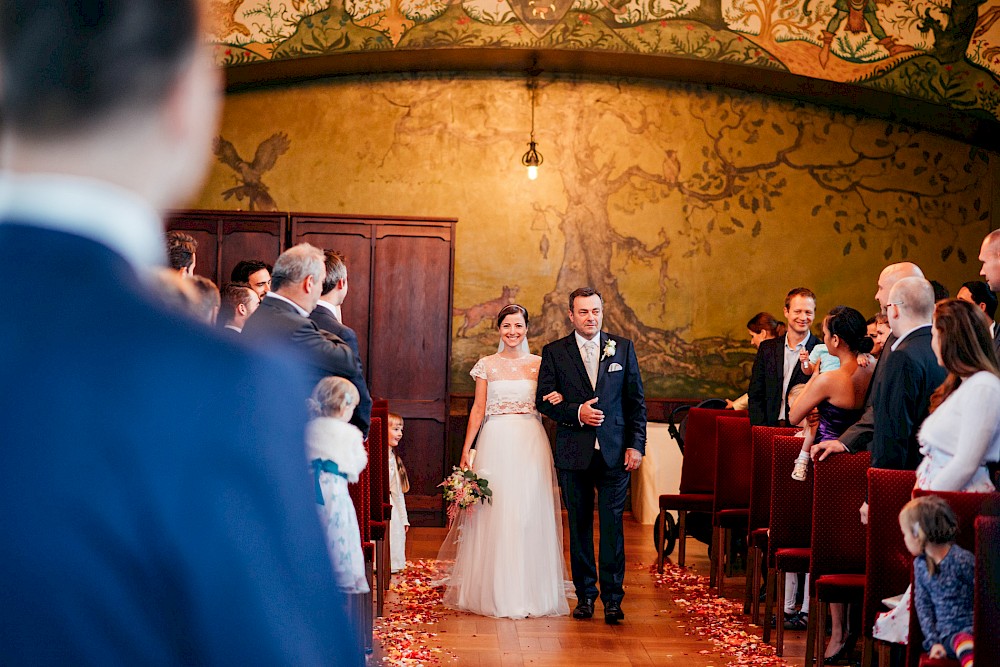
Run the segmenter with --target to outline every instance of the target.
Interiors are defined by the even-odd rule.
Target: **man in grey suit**
[[[346,298],[348,290],[348,274],[343,255],[335,250],[324,250],[326,276],[322,286],[322,293],[316,307],[309,316],[322,330],[330,333],[342,340],[351,348],[355,358],[356,373],[349,378],[358,390],[360,397],[359,405],[352,415],[351,423],[358,427],[367,438],[370,421],[372,401],[365,379],[357,335],[354,330],[340,322],[340,308]]]
[[[346,343],[332,334],[322,332],[309,316],[319,300],[325,275],[325,265],[323,251],[304,242],[287,250],[275,262],[272,278],[272,291],[265,294],[260,306],[247,321],[242,331],[243,341],[263,347],[277,343],[285,344],[294,351],[313,386],[325,377],[333,375],[351,379],[356,372],[354,355]]]
[[[1000,230],[995,230],[986,236],[982,244],[979,259],[983,264],[980,274],[986,281],[994,293],[1000,291]],[[994,325],[994,344],[996,351],[1000,355],[1000,336],[996,330],[998,326]]]

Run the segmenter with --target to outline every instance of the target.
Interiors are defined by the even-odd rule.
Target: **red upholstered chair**
[[[939,492],[917,489],[914,493],[915,497],[927,495],[938,495],[946,501],[955,513],[959,526],[956,543],[970,551],[976,551],[975,523],[985,502],[1000,503],[1000,493],[981,493]],[[934,666],[952,664],[957,665],[957,662],[931,661],[924,652],[922,646],[924,637],[915,610],[910,615],[909,637],[906,664],[911,667],[922,665]],[[976,665],[995,665],[1000,663],[993,663],[982,660],[979,655],[980,646],[984,644],[991,635],[983,635],[976,645]],[[995,552],[998,546],[994,542],[989,548]],[[914,609],[911,596],[911,610]],[[996,589],[996,581],[992,586]]]
[[[807,479],[803,482],[792,480],[791,475],[796,457],[801,450],[803,441],[801,437],[776,435],[773,439],[774,447],[771,478],[770,532],[767,548],[767,559],[769,574],[763,624],[765,641],[769,643],[771,630],[770,621],[775,609],[775,592],[777,586],[777,617],[781,619],[784,603],[784,572],[808,572],[809,566],[812,519],[813,487],[811,468]],[[783,622],[777,622],[777,651],[779,656],[783,654]]]
[[[864,645],[862,667],[870,667],[875,643],[872,633],[876,614],[885,609],[881,601],[888,597],[897,595],[906,588],[911,576],[913,558],[907,550],[899,529],[898,516],[901,509],[911,498],[916,479],[915,471],[868,468],[868,483],[869,522],[867,528],[867,538],[864,601],[861,618]],[[888,664],[888,651],[881,651],[879,665]]]
[[[758,592],[762,575],[762,563],[767,552],[768,530],[770,519],[771,489],[771,474],[773,462],[773,442],[776,435],[794,435],[797,429],[760,426],[752,426],[751,490],[750,495],[747,543],[748,549],[748,570],[746,582],[744,613],[752,613],[752,624],[760,624],[760,608]]]
[[[375,544],[375,593],[377,616],[382,617],[384,610],[385,595],[388,588],[386,573],[388,569],[388,557],[389,516],[382,501],[383,490],[388,490],[387,478],[387,437],[386,418],[372,415],[368,438],[365,444],[368,455],[368,485],[369,493],[367,505],[369,516],[369,528],[370,538]],[[386,475],[382,475],[385,468]]]
[[[719,597],[724,597],[723,592],[727,561],[733,530],[744,535],[748,523],[751,475],[752,446],[750,421],[748,417],[734,417],[724,416],[717,419],[717,448],[713,513],[713,524],[714,556]]]
[[[978,665],[1000,665],[1000,619],[1000,545],[1000,516],[980,516],[975,520],[976,554],[974,636],[984,638],[976,646],[975,652]]]
[[[375,545],[371,540],[369,510],[370,491],[369,484],[370,474],[367,466],[359,476],[358,482],[347,486],[357,515],[360,533],[362,550],[365,563],[366,578],[371,591],[376,589],[374,578]],[[367,651],[372,648],[373,636],[373,599],[372,592],[364,594],[348,596],[351,610],[351,615],[356,626],[362,634],[362,641]]]
[[[812,596],[806,650],[806,665],[810,665],[814,648],[818,667],[823,667],[826,607],[828,603],[862,603],[864,596],[867,530],[860,520],[858,510],[865,501],[867,490],[867,472],[870,462],[870,453],[863,452],[855,454],[839,454],[814,463],[814,493],[810,567]]]
[[[666,513],[670,510],[678,510],[678,565],[684,567],[686,544],[686,514],[690,511],[711,513],[713,509],[717,437],[716,420],[720,417],[748,417],[747,411],[719,410],[692,408],[687,415],[684,455],[678,494],[666,494],[659,497],[659,531],[657,568],[660,573],[663,569],[663,552],[666,528]],[[715,574],[713,566],[710,576],[710,582]]]

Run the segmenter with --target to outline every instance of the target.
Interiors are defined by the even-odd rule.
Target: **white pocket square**
[[[623,370],[623,367],[618,363],[616,362],[611,364],[608,368],[608,372],[614,372]]]

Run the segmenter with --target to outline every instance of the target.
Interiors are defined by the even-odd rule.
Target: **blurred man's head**
[[[241,331],[248,317],[254,313],[260,304],[260,297],[248,286],[229,283],[221,290],[221,303],[217,321],[220,326],[230,325]]]
[[[82,175],[108,181],[135,192],[160,209],[181,203],[196,192],[206,169],[217,118],[219,79],[206,47],[200,46],[198,0],[111,0],[82,2],[67,0],[0,0],[0,113],[5,167],[14,171]]]
[[[991,321],[995,320],[998,303],[997,297],[986,282],[980,281],[970,281],[963,284],[956,296],[957,299],[971,303],[979,307],[987,316]]]
[[[257,293],[258,297],[262,299],[272,286],[272,278],[271,274],[273,267],[260,260],[241,260],[234,268],[231,273],[231,281],[235,283],[245,283]]]

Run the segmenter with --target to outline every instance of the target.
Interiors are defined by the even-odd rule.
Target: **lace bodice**
[[[473,378],[486,380],[488,384],[487,392],[486,415],[517,414],[536,413],[535,398],[537,379],[541,358],[535,354],[515,359],[508,359],[495,354],[480,359],[470,372]]]

